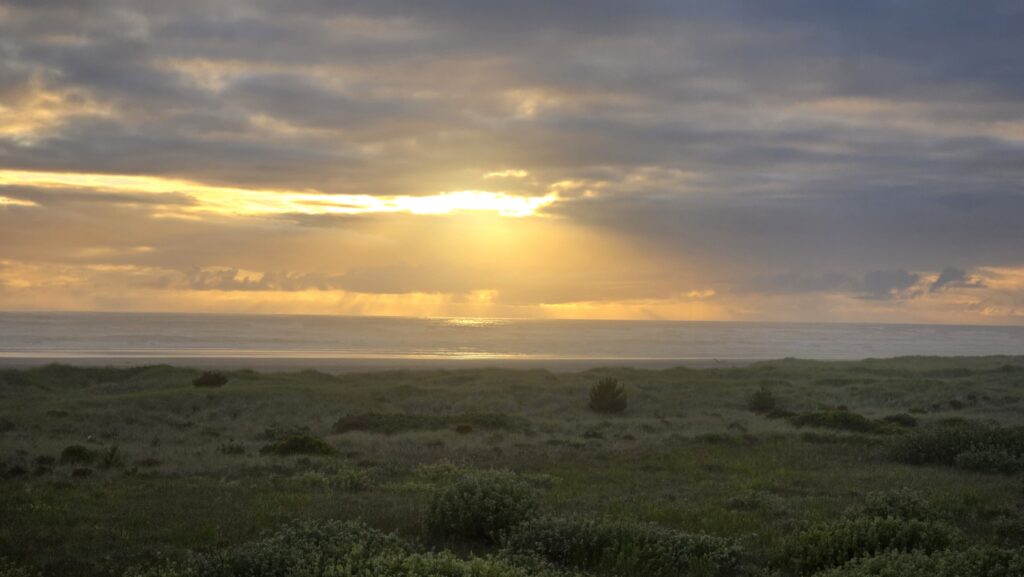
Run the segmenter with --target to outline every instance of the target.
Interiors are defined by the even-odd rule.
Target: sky
[[[856,2],[812,0],[518,0],[0,0],[0,310],[162,311],[473,317],[1024,324],[1024,4],[1017,0],[864,0]]]

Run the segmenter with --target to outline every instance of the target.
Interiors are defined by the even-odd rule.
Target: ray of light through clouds
[[[0,0],[0,309],[142,310],[519,317],[638,318],[987,323],[1024,323],[1024,4],[1010,0],[984,2],[867,0],[858,3],[804,0],[691,2],[587,0],[500,2],[473,0],[255,0]]]

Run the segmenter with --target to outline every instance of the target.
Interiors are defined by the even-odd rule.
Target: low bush
[[[495,541],[500,533],[534,516],[539,508],[537,495],[532,486],[509,471],[486,470],[472,472],[456,479],[435,495],[429,506],[426,519],[427,528],[436,535],[477,540]]]
[[[40,573],[28,569],[24,567],[16,565],[4,559],[0,559],[0,577],[39,577]]]
[[[601,413],[621,413],[627,408],[628,402],[627,395],[624,386],[620,384],[618,380],[613,378],[603,378],[596,384],[591,387],[589,397],[589,408],[593,411]]]
[[[922,551],[890,551],[876,556],[856,559],[840,567],[819,573],[815,577],[1018,577],[1024,574],[1024,551],[981,547],[975,547],[964,550],[948,550],[929,553]]]
[[[255,541],[215,552],[193,556],[181,564],[155,567],[131,573],[132,577],[276,577],[280,576],[317,577],[360,575],[382,575],[368,570],[372,563],[377,562],[379,557],[393,555],[403,556],[411,552],[410,547],[398,538],[369,528],[359,522],[326,521],[302,522],[286,526]]]
[[[690,534],[650,524],[632,522],[542,517],[518,525],[502,537],[502,543],[507,550],[523,554],[537,555],[558,566],[603,575],[634,575],[648,577],[675,577],[683,575],[722,576],[735,574],[739,565],[739,550],[732,541],[701,534]]]
[[[863,506],[858,512],[859,516],[866,517],[910,519],[925,520],[937,520],[940,516],[936,510],[917,492],[904,488],[888,491],[872,492],[867,495]]]
[[[458,415],[423,415],[394,413],[388,414],[366,413],[343,416],[335,422],[332,431],[338,434],[359,431],[391,435],[404,432],[420,430],[437,430],[454,429],[458,432],[467,433],[475,429],[492,431],[497,430],[519,430],[525,428],[526,423],[523,419],[495,413],[464,414]]]
[[[771,390],[763,386],[750,396],[747,402],[747,407],[749,411],[758,414],[768,414],[777,409],[777,401]]]
[[[98,466],[103,469],[117,468],[123,466],[123,461],[118,446],[114,445],[99,453]]]
[[[989,472],[1011,472],[1024,471],[1024,427],[1007,428],[992,424],[963,420],[952,420],[919,428],[902,436],[893,445],[891,455],[892,459],[911,464],[936,464]]]
[[[81,445],[72,445],[65,448],[62,452],[60,458],[60,464],[65,465],[72,464],[92,464],[99,457],[97,452]]]
[[[196,387],[214,388],[224,386],[228,381],[228,377],[223,373],[211,371],[207,371],[202,373],[200,376],[193,380],[192,384]]]
[[[786,539],[779,550],[778,564],[800,575],[810,575],[822,570],[843,565],[853,559],[870,556],[889,551],[937,551],[947,547],[955,540],[955,533],[948,525],[912,519],[868,517],[855,517],[813,526]]]
[[[0,418],[0,433],[4,433],[13,431],[17,428],[14,422],[5,418]]]
[[[266,445],[260,449],[260,453],[266,455],[279,455],[283,456],[292,455],[329,455],[335,452],[334,448],[328,443],[321,438],[305,435],[299,435],[286,438],[276,442]]]
[[[863,433],[871,433],[875,428],[874,422],[862,415],[845,410],[834,409],[798,415],[789,419],[795,427],[808,427],[832,429]]]
[[[907,428],[916,427],[918,424],[918,420],[910,414],[902,413],[890,415],[883,418],[883,421]]]

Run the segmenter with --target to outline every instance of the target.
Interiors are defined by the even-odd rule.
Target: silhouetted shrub
[[[934,464],[960,467],[975,470],[993,472],[1012,472],[1024,470],[1024,427],[1007,428],[985,423],[961,420],[952,420],[919,428],[901,437],[894,443],[891,455],[896,460],[911,464]]]
[[[898,414],[890,415],[883,418],[884,421],[903,427],[908,428],[916,427],[918,424],[918,420],[914,417],[905,413],[900,413]]]
[[[468,424],[463,423],[455,426],[455,431],[460,434],[467,434],[473,432],[473,426]]]
[[[294,436],[266,445],[259,450],[261,454],[279,455],[283,456],[292,455],[329,455],[335,452],[333,447],[325,441],[317,437],[309,436]]]
[[[40,573],[11,563],[4,559],[0,559],[0,577],[39,577]]]
[[[749,411],[759,414],[769,414],[777,408],[777,401],[770,389],[763,386],[750,396],[747,403],[747,407]]]
[[[1024,574],[1024,551],[1001,549],[986,547],[973,547],[965,550],[948,550],[929,553],[922,551],[891,551],[875,556],[856,559],[838,568],[819,573],[815,577],[1018,577]]]
[[[627,407],[627,395],[624,386],[619,383],[617,379],[611,378],[603,378],[596,384],[591,387],[589,398],[589,408],[595,412],[604,413],[622,413]]]
[[[499,533],[532,517],[538,511],[538,498],[534,488],[510,472],[489,470],[469,473],[451,483],[434,497],[429,506],[426,522],[429,530],[437,535],[470,539],[496,540]]]
[[[502,543],[508,549],[516,552],[537,555],[558,566],[605,575],[632,575],[648,577],[673,577],[684,575],[721,576],[734,574],[739,564],[739,550],[732,541],[701,534],[690,534],[650,524],[630,522],[543,517],[531,520],[516,526],[503,536]]]
[[[85,467],[78,468],[74,468],[71,473],[72,478],[87,478],[92,476],[94,472],[91,468]]]
[[[827,410],[814,413],[803,414],[790,418],[790,422],[796,427],[813,427],[864,433],[870,433],[876,430],[876,424],[862,415],[845,410]]]
[[[123,462],[118,447],[115,445],[99,453],[99,459],[98,466],[102,469],[108,469],[122,466]]]
[[[73,445],[65,448],[62,452],[60,458],[61,465],[72,464],[92,464],[96,460],[98,456],[97,452],[80,445]]]
[[[9,432],[15,430],[16,426],[14,422],[8,419],[4,418],[0,418],[0,433],[4,433]]]
[[[952,529],[946,525],[913,519],[858,517],[814,526],[787,539],[781,549],[780,563],[800,575],[809,575],[821,570],[842,565],[853,559],[874,555],[888,551],[911,551],[918,550],[929,552],[945,548],[953,542],[955,535]]]
[[[393,413],[389,414],[367,413],[363,414],[347,415],[338,419],[331,430],[337,434],[358,431],[379,433],[388,435],[417,430],[442,430],[462,427],[466,433],[465,428],[485,430],[520,430],[526,428],[526,422],[521,418],[495,413],[463,414],[459,415],[425,415]]]
[[[228,443],[220,445],[219,450],[222,454],[227,455],[244,455],[246,451],[245,446],[241,444],[235,443]]]
[[[214,388],[224,386],[228,381],[228,377],[222,373],[212,371],[202,372],[200,376],[193,380],[192,384],[196,387],[201,387]]]
[[[859,514],[864,517],[871,517],[886,518],[890,517],[903,519],[936,520],[939,516],[933,507],[918,493],[906,488],[901,488],[894,490],[869,493],[865,499],[864,505]]]

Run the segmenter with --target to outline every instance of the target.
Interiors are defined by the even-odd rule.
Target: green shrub
[[[0,433],[4,433],[13,431],[17,428],[14,422],[5,418],[0,418]]]
[[[960,420],[937,423],[927,427],[921,427],[899,438],[893,445],[891,455],[893,459],[910,464],[933,464],[960,467],[976,470],[994,472],[1014,472],[1024,470],[1024,427],[1006,428],[991,424]]]
[[[0,559],[0,577],[37,577],[40,575],[38,572],[30,570],[21,566],[16,565],[4,559]]]
[[[98,456],[97,452],[90,449],[84,446],[78,445],[72,445],[65,448],[62,452],[60,458],[61,465],[74,464],[91,464],[96,461]]]
[[[380,556],[408,554],[411,548],[398,538],[369,528],[358,522],[324,521],[302,522],[286,526],[255,541],[216,552],[194,556],[181,565],[154,568],[135,574],[139,577],[326,577],[357,575],[381,575],[367,570]]]
[[[619,383],[617,379],[611,378],[603,378],[596,384],[591,387],[589,398],[589,408],[595,412],[604,413],[622,413],[627,407],[627,395],[624,386]]]
[[[748,410],[754,413],[761,414],[768,414],[777,409],[777,401],[771,390],[763,386],[749,397],[747,404]]]
[[[504,471],[488,470],[474,472],[457,479],[435,495],[428,509],[426,523],[432,533],[447,537],[495,541],[501,532],[532,517],[538,511],[538,496],[530,485],[510,472]]]
[[[305,436],[292,436],[270,444],[266,445],[260,449],[260,453],[266,455],[279,455],[283,456],[292,455],[329,455],[335,452],[334,448],[324,440],[313,436],[303,435]]]
[[[918,420],[910,414],[902,413],[890,415],[883,418],[883,421],[895,424],[902,427],[909,428],[916,427],[918,424]]]
[[[200,376],[193,380],[192,384],[196,387],[216,388],[224,386],[228,382],[228,378],[225,374],[218,372],[208,371],[202,373]]]
[[[426,415],[393,413],[389,414],[367,413],[343,416],[335,422],[332,431],[338,434],[359,431],[384,434],[388,435],[417,430],[439,430],[454,429],[460,432],[470,432],[475,429],[486,430],[519,430],[525,428],[526,422],[521,418],[495,413],[463,414],[459,415]]]
[[[123,466],[123,460],[117,446],[114,445],[99,453],[99,460],[98,464],[99,468],[104,469],[117,468]]]
[[[604,575],[634,575],[648,577],[674,577],[687,575],[711,577],[736,574],[739,563],[739,550],[731,541],[702,534],[690,534],[650,524],[629,522],[542,517],[517,525],[503,536],[502,543],[506,549],[519,553],[537,555],[558,566]]]
[[[797,427],[808,427],[832,429],[863,433],[871,433],[877,430],[876,423],[862,415],[845,410],[836,409],[804,414],[789,418],[790,422]]]
[[[947,548],[954,540],[955,534],[951,528],[943,524],[911,519],[867,517],[857,517],[814,526],[787,539],[781,547],[779,564],[801,575],[809,575],[821,570],[840,566],[853,559],[875,555],[888,551],[909,551],[920,550],[929,552]]]
[[[919,551],[902,552],[898,551],[889,551],[876,556],[856,559],[840,567],[817,574],[817,577],[1018,577],[1024,574],[1024,553],[1020,550],[1009,550],[981,547],[975,547],[964,550],[949,550],[930,553]]]
[[[917,492],[904,488],[894,490],[869,493],[865,499],[864,505],[859,512],[859,516],[868,517],[886,518],[890,517],[902,519],[935,520],[940,516],[932,506]]]

